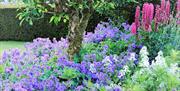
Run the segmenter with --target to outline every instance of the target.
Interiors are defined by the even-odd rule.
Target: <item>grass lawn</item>
[[[17,4],[9,3],[11,4],[4,4],[0,3],[0,8],[20,8],[25,6],[21,3]]]
[[[14,48],[18,48],[22,50],[24,50],[24,46],[25,42],[9,41],[0,41],[0,57],[2,55],[3,51]]]

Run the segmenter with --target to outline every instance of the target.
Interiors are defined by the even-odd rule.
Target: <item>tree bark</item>
[[[89,19],[91,15],[90,13],[84,13],[80,15],[79,12],[75,12],[75,13],[71,15],[69,22],[69,32],[68,37],[69,45],[68,52],[67,50],[69,57],[70,61],[73,61],[74,57],[74,55],[79,53],[80,51],[83,39],[83,35],[86,29]]]

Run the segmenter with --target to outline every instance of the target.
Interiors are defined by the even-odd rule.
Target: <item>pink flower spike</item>
[[[165,8],[165,0],[161,0],[161,9],[164,10]]]
[[[135,19],[136,27],[138,28],[140,25],[140,20],[139,22],[140,14],[140,7],[138,6],[137,5],[135,15]]]
[[[151,24],[150,26],[149,24],[148,32],[151,32],[152,30]]]
[[[180,10],[180,0],[178,0],[177,3],[177,11],[179,14]]]
[[[144,3],[146,4],[143,4],[142,17],[142,21],[144,24],[147,19],[147,12],[146,14],[148,7],[148,3]]]
[[[168,0],[166,4],[166,14],[168,18],[170,15],[170,1]]]
[[[154,5],[151,3],[149,6],[150,10],[149,11],[150,17],[149,15],[150,21],[151,22],[152,22],[154,15]]]
[[[136,24],[134,23],[132,23],[131,28],[131,34],[136,35],[137,31]]]

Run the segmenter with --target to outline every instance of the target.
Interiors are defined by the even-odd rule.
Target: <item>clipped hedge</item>
[[[16,8],[1,8],[0,11],[0,40],[10,40],[27,41],[31,41],[36,38],[39,37],[47,38],[48,36],[51,39],[55,37],[55,38],[60,39],[61,37],[65,37],[68,33],[67,24],[62,23],[59,25],[50,24],[49,21],[50,16],[48,15],[46,15],[46,17],[37,21],[35,21],[33,26],[28,25],[30,24],[23,23],[23,24],[21,27],[19,24],[20,21],[16,18],[17,13],[18,13]],[[93,31],[97,24],[101,21],[105,21],[108,19],[105,17],[97,14],[93,14],[93,16],[91,18],[87,27],[87,31]]]
[[[24,24],[21,26],[19,26],[19,22],[21,22],[16,18],[17,12],[18,11],[14,8],[2,8],[4,9],[0,9],[0,40],[15,40],[26,41],[30,41],[34,39],[34,38],[41,37],[47,37],[52,38],[54,37],[59,38],[65,36],[67,33],[67,28],[65,24],[58,25],[58,26],[51,24],[50,23],[49,25],[48,16],[45,18],[35,22],[33,26],[31,26],[28,24]]]

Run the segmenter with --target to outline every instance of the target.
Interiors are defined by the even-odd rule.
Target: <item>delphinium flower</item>
[[[152,64],[152,66],[160,66],[167,67],[167,65],[165,61],[165,59],[163,55],[163,53],[164,52],[160,51],[159,50],[158,55],[155,59],[155,60]]]
[[[147,47],[145,46],[143,46],[142,49],[141,48],[139,55],[140,53],[140,56],[141,60],[139,64],[141,68],[142,67],[149,67],[149,60],[148,56],[149,54],[147,50]]]

